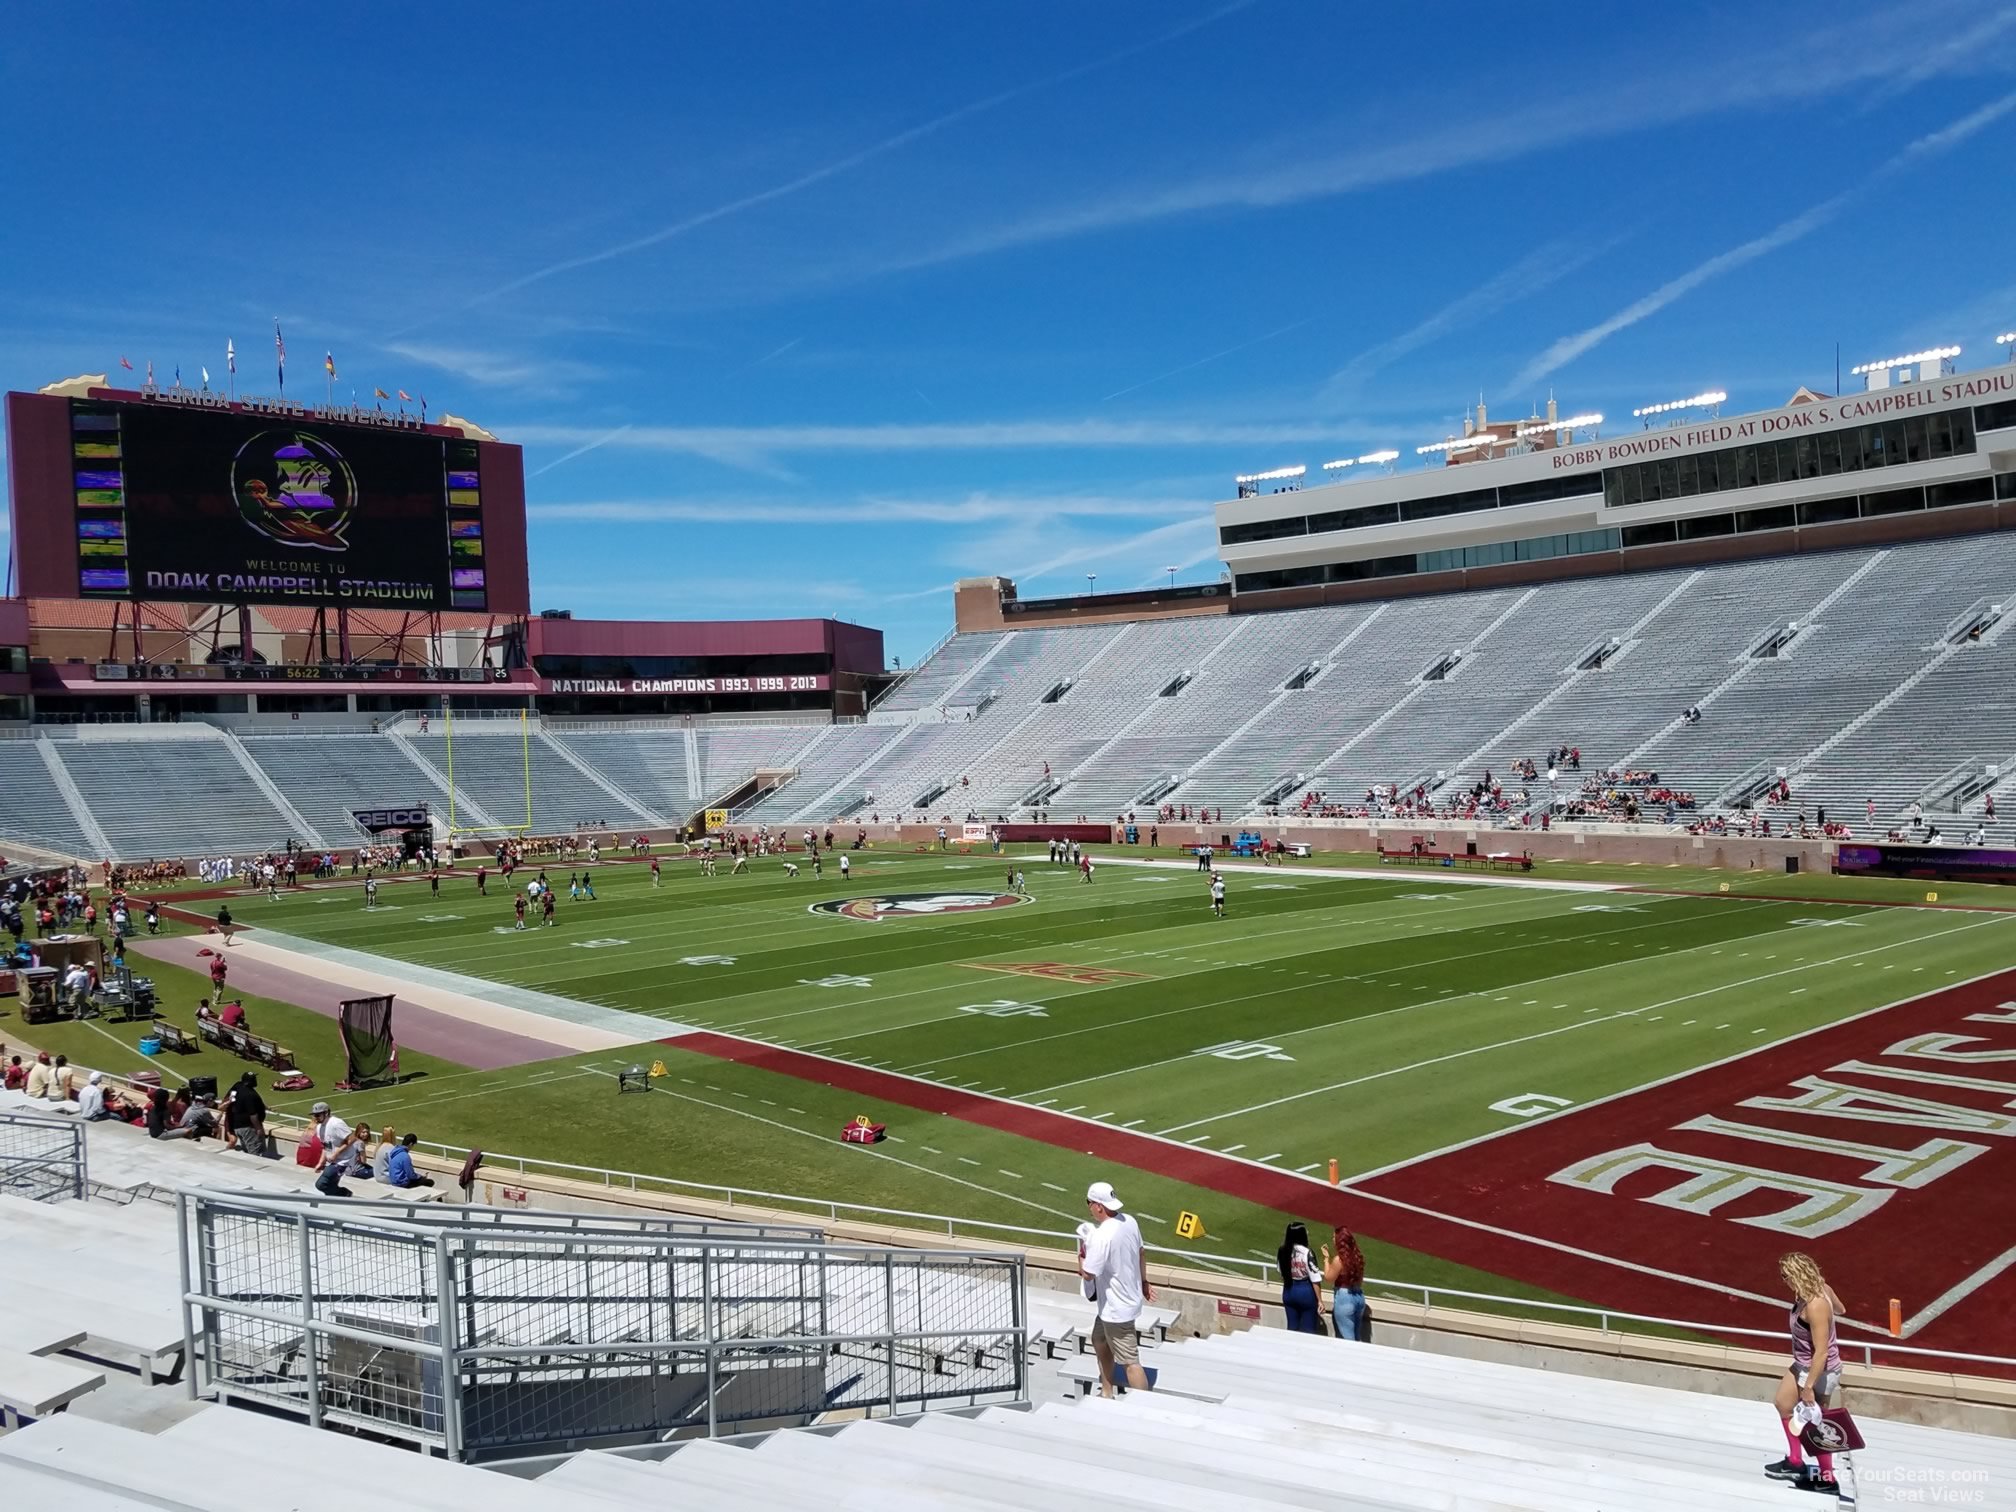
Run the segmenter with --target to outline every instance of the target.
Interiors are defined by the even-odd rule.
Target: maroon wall
[[[480,442],[479,455],[488,613],[512,617],[531,613],[528,555],[526,507],[522,448],[512,443]]]
[[[881,674],[885,669],[883,633],[878,630],[845,622],[826,621],[831,631],[835,671],[865,674]]]
[[[728,621],[619,621],[534,619],[530,625],[530,648],[532,656],[728,656],[834,654],[837,666],[849,670],[881,670],[882,633],[876,630],[819,619]]]
[[[68,399],[62,397],[14,392],[7,395],[6,424],[15,589],[23,598],[74,598],[78,595],[77,550],[74,534],[74,488]]]
[[[20,599],[0,599],[0,647],[24,647],[29,645],[31,633],[29,612],[26,602]]]

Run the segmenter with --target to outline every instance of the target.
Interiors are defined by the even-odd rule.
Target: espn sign
[[[385,830],[427,828],[431,827],[431,818],[428,806],[423,804],[407,807],[365,809],[351,811],[355,822],[363,829],[374,832]]]

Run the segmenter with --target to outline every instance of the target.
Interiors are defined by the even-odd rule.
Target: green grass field
[[[1678,894],[1462,885],[1431,869],[1344,880],[1313,875],[1324,863],[1228,873],[1228,917],[1212,917],[1203,878],[1190,869],[1103,863],[1089,886],[1024,846],[1008,856],[857,853],[851,881],[757,860],[750,875],[703,878],[689,861],[667,861],[662,889],[634,864],[598,868],[599,902],[560,905],[560,927],[515,933],[498,879],[484,901],[465,877],[445,882],[438,904],[413,885],[388,886],[370,914],[351,887],[232,902],[242,923],[554,993],[719,1032],[1024,1103],[1315,1178],[1335,1159],[1346,1179],[1520,1123],[1502,1104],[1535,1095],[1583,1104],[2016,961],[2016,915],[1865,903],[1923,897],[1922,886],[1656,868],[1549,868],[1540,875],[1682,891]],[[856,1091],[676,1049],[649,1047],[482,1073],[439,1062],[403,1085],[353,1097],[353,1114],[486,1150],[1064,1232],[1080,1215],[1085,1181],[1107,1175],[1128,1194],[1155,1243],[1244,1264],[1273,1252],[1286,1212],[1195,1190],[1148,1167],[1125,1170],[1049,1142],[911,1109],[867,1105]],[[1000,894],[1012,861],[1028,874],[1030,902],[874,922],[810,907],[887,894]],[[1376,1274],[1502,1292],[1505,1284],[1424,1255],[1370,1244]],[[299,1046],[334,1047],[334,1028],[284,1004],[254,1006]],[[615,1096],[613,1071],[655,1057],[670,1071],[649,1098]],[[869,1151],[838,1145],[839,1124],[860,1111],[889,1121],[892,1141]],[[1203,1214],[1209,1238],[1180,1245],[1167,1226],[1185,1208]],[[1993,889],[1944,890],[1941,902],[2005,904]],[[1827,901],[1789,902],[1755,895],[1792,889]]]

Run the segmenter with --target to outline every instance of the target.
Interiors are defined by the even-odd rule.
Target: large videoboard
[[[262,602],[481,611],[488,607],[480,458],[477,443],[416,431],[331,423],[312,417],[75,398],[69,401],[77,592],[81,597],[237,603]]]

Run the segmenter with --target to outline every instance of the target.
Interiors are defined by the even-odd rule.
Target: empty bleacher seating
[[[63,854],[84,856],[91,850],[33,739],[0,740],[0,843],[15,841],[49,847]]]
[[[1376,785],[1425,786],[1444,804],[1491,772],[1571,743],[1583,752],[1581,772],[1524,782],[1530,815],[1609,767],[1633,766],[1696,798],[1698,815],[1751,800],[1782,773],[1793,802],[1763,807],[1776,822],[1821,809],[1864,837],[1896,825],[1914,802],[1954,841],[1978,826],[1999,843],[2016,843],[2016,801],[1987,816],[1987,798],[2016,800],[2016,648],[1996,607],[2016,597],[2016,535],[1990,535],[1251,615],[1222,615],[952,635],[860,724],[559,725],[531,732],[532,827],[546,832],[601,818],[620,829],[734,799],[738,818],[782,827],[897,816],[943,822],[973,816],[1152,817],[1157,801],[1242,815],[1315,796],[1350,806]],[[117,854],[129,858],[267,849],[289,835],[289,821],[222,739],[187,730],[50,742]],[[409,721],[395,734],[247,733],[239,746],[329,844],[356,843],[350,808],[446,796],[446,727],[421,735]],[[526,824],[524,741],[514,721],[457,728],[454,781],[469,823]],[[85,854],[90,845],[32,741],[0,742],[0,837]],[[753,798],[748,785],[760,769],[796,775]]]

